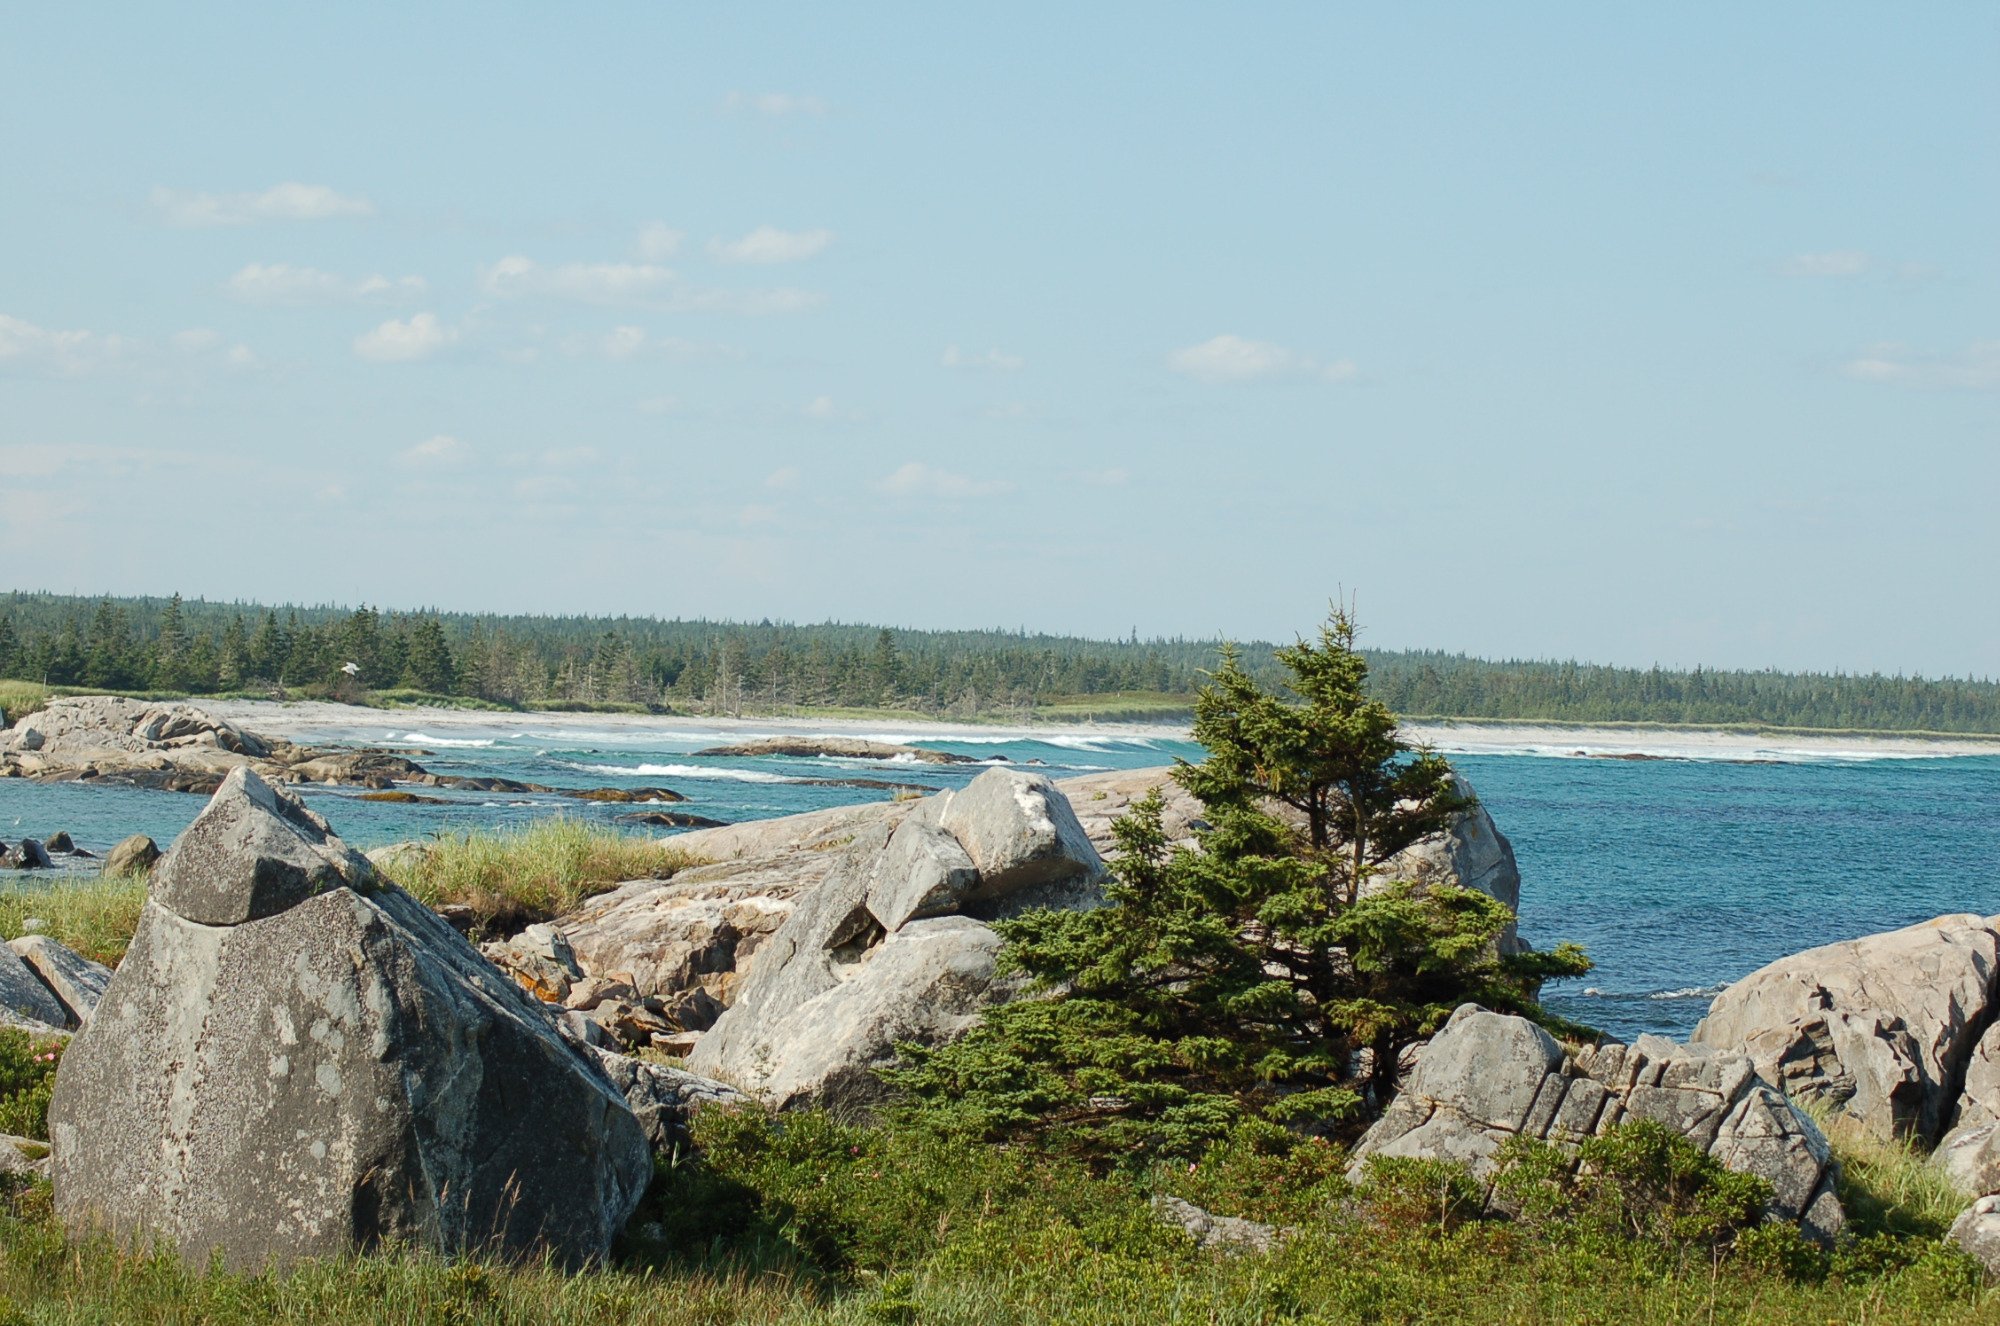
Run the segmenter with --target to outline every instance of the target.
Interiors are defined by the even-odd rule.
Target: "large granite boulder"
[[[1835,1191],[1838,1171],[1820,1130],[1761,1077],[1747,1055],[1644,1036],[1630,1046],[1612,1043],[1568,1054],[1551,1036],[1524,1018],[1488,1012],[1470,1004],[1460,1007],[1421,1052],[1395,1100],[1354,1149],[1350,1176],[1360,1178],[1368,1159],[1378,1154],[1455,1161],[1490,1188],[1501,1146],[1517,1134],[1572,1146],[1627,1120],[1652,1119],[1670,1128],[1730,1169],[1757,1174],[1773,1185],[1767,1217],[1796,1223],[1814,1239],[1831,1240],[1844,1221]]]
[[[124,875],[150,872],[163,854],[152,838],[143,834],[134,834],[120,841],[106,854],[103,872],[107,875]]]
[[[159,866],[136,935],[96,1012],[62,1060],[50,1109],[56,1211],[74,1229],[106,1228],[124,1241],[163,1240],[196,1265],[214,1256],[239,1269],[398,1244],[448,1253],[477,1249],[578,1262],[603,1255],[640,1198],[652,1172],[645,1138],[628,1105],[592,1057],[560,1036],[548,1010],[481,958],[461,936],[346,847],[318,817],[247,770],[236,770]]]
[[[1958,1215],[1948,1232],[1947,1239],[1979,1262],[1990,1278],[2000,1279],[2000,1196],[1986,1194]]]
[[[1062,794],[1044,777],[1015,770],[993,768],[962,789],[925,800],[893,825],[880,820],[858,828],[818,887],[803,896],[763,949],[735,1001],[694,1047],[687,1064],[693,1072],[724,1078],[783,1108],[808,1103],[862,1105],[882,1094],[876,1070],[893,1062],[898,1042],[937,1043],[962,1035],[988,1006],[1011,993],[993,972],[1000,936],[983,920],[1034,905],[1089,906],[1100,900],[1104,866]]]
[[[1903,929],[1815,948],[1781,959],[1734,983],[1717,996],[1691,1039],[1698,1044],[1742,1050],[1750,1055],[1762,1076],[1791,1095],[1843,1113],[1872,1135],[1935,1141],[1950,1123],[1976,1044],[1996,1015],[1995,980],[2000,974],[2000,930],[1979,915],[1947,915]]]

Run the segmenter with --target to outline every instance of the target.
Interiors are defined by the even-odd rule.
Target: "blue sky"
[[[19,587],[484,608],[1268,637],[1309,629],[1344,586],[1376,644],[1639,663],[2000,672],[2000,519],[2000,10],[1987,6],[1112,6],[577,6],[9,6],[0,63],[0,580]]]

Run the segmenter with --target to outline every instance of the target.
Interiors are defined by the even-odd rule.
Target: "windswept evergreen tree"
[[[1003,966],[1027,976],[1046,995],[1001,1006],[967,1037],[945,1048],[904,1047],[909,1066],[889,1074],[936,1120],[987,1135],[1054,1132],[1097,1153],[1194,1155],[1242,1128],[1276,1139],[1281,1127],[1330,1132],[1360,1119],[1369,1101],[1384,1099],[1399,1051],[1432,1031],[1463,1001],[1545,1019],[1535,999],[1541,980],[1583,974],[1590,963],[1574,944],[1547,953],[1501,954],[1497,941],[1513,915],[1489,895],[1449,884],[1420,890],[1382,876],[1386,861],[1450,823],[1470,802],[1442,759],[1401,739],[1392,713],[1369,696],[1352,620],[1337,610],[1317,640],[1280,649],[1289,694],[1260,688],[1231,651],[1198,698],[1194,731],[1210,757],[1173,775],[1206,809],[1195,847],[1169,842],[1157,793],[1119,820],[1108,906],[1094,911],[1035,911],[1001,924]]]

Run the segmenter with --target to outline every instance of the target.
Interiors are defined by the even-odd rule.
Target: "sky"
[[[1622,663],[2000,674],[2000,7],[1471,5],[41,5],[14,4],[0,41],[0,587],[336,603],[1273,639],[1311,630],[1337,594],[1354,598],[1370,645]]]

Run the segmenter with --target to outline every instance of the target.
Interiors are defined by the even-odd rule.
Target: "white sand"
[[[987,724],[859,718],[724,718],[576,713],[520,713],[428,708],[377,710],[320,702],[206,701],[199,704],[252,731],[292,739],[389,741],[389,734],[545,734],[552,739],[576,733],[714,737],[721,742],[780,735],[844,735],[894,741],[1083,738],[1187,739],[1186,727],[1167,724]],[[1604,727],[1460,722],[1411,724],[1408,733],[1445,753],[1616,756],[1711,759],[1841,759],[2000,756],[2000,739],[1766,733],[1636,726]]]

